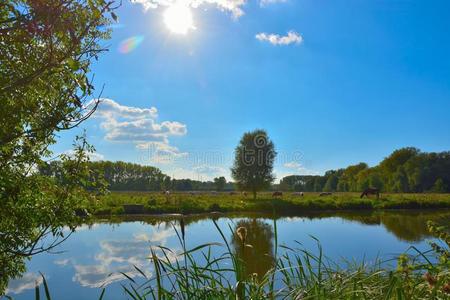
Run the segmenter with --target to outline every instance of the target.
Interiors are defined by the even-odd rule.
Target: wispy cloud
[[[73,262],[75,273],[72,279],[76,282],[85,287],[95,288],[104,287],[114,282],[120,281],[126,278],[120,273],[125,273],[132,278],[142,275],[133,267],[135,266],[142,270],[146,270],[146,276],[151,277],[152,273],[151,264],[148,258],[150,255],[150,250],[153,244],[158,245],[165,246],[170,238],[175,237],[175,233],[172,229],[154,230],[150,235],[145,232],[136,233],[133,237],[127,239],[111,240],[102,240],[99,242],[100,250],[94,257],[94,261],[90,264],[78,264]],[[182,251],[175,248],[173,253],[168,253],[168,259],[173,261],[177,255]],[[165,259],[158,248],[153,249],[161,259]]]
[[[286,0],[260,0],[260,6],[264,6],[277,3],[283,3],[288,1]]]
[[[43,277],[38,274],[30,272],[24,274],[21,278],[11,280],[8,284],[8,288],[6,289],[5,294],[9,294],[11,293],[15,294],[19,294],[26,290],[34,289],[37,285],[41,285],[43,281]],[[46,276],[47,280],[49,277],[47,274]]]
[[[165,142],[161,142],[155,141],[153,142],[141,143],[137,145],[137,148],[147,152],[149,161],[156,164],[166,164],[173,163],[175,159],[176,159],[188,156],[188,152],[184,152],[180,151],[177,147],[170,145]]]
[[[316,171],[306,168],[300,163],[296,161],[290,161],[292,162],[287,162],[283,164],[283,166],[284,168],[292,170],[292,171],[302,175],[316,175],[320,174]],[[284,175],[288,175],[290,174],[286,174]]]
[[[297,33],[297,32],[293,31],[289,31],[286,36],[281,36],[277,34],[273,34],[265,33],[264,32],[256,34],[255,38],[263,42],[268,42],[273,45],[283,45],[296,44],[300,44],[303,40],[302,36]]]
[[[96,111],[94,117],[102,119],[100,126],[105,132],[105,139],[114,142],[134,143],[139,150],[155,150],[151,152],[155,157],[168,156],[181,156],[186,154],[175,147],[170,145],[169,138],[176,136],[183,136],[187,134],[187,125],[176,121],[169,121],[157,122],[158,111],[155,107],[143,108],[122,105],[111,99],[102,98]]]
[[[238,18],[244,14],[243,7],[246,4],[247,0],[185,0],[183,3],[188,6],[195,8],[206,5],[212,5],[225,12],[231,13],[234,18]],[[173,4],[180,0],[131,0],[132,3],[139,4],[145,9],[143,10],[155,9],[161,7],[166,7]]]
[[[206,165],[205,163],[205,165],[201,165],[193,168],[194,171],[200,174],[206,175],[206,176],[210,177],[220,175],[225,175],[223,174],[227,171],[225,169],[219,166]]]

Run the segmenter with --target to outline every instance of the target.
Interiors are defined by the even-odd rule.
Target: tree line
[[[159,168],[120,161],[113,162],[111,161],[91,161],[86,163],[89,170],[89,181],[98,183],[96,187],[98,190],[98,185],[102,184],[104,188],[113,191],[163,191],[167,190],[176,191],[209,191],[214,190],[221,191],[234,189],[233,183],[229,182],[223,177],[214,178],[214,181],[200,181],[189,179],[176,179],[166,175]],[[39,167],[40,174],[54,178],[59,183],[63,183],[67,180],[62,171],[63,167],[63,161],[55,160]]]
[[[303,175],[293,175],[284,177],[280,182],[279,189],[287,191],[324,192],[354,192],[363,190],[369,187],[377,188],[384,192],[450,192],[450,152],[428,153],[412,147],[406,147],[395,151],[383,160],[376,166],[370,167],[365,163],[361,163],[336,170],[328,170],[323,176]]]
[[[292,175],[282,178],[279,184],[268,186],[271,190],[317,192],[357,192],[370,187],[377,188],[384,192],[450,192],[450,152],[430,153],[423,152],[415,148],[403,148],[393,152],[376,166],[370,167],[365,163],[360,163],[336,170],[329,170],[323,175]],[[151,166],[147,166],[119,161],[115,162],[109,161],[88,162],[89,175],[92,182],[103,182],[105,187],[112,191],[162,191],[166,190],[177,191],[229,191],[240,189],[234,182],[227,182],[224,177],[218,177],[211,181],[201,181],[189,179],[176,179],[166,175],[158,168]],[[56,178],[60,182],[64,182],[63,174],[60,161],[52,161],[40,168],[41,174]]]

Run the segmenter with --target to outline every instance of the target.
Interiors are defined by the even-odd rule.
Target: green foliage
[[[52,247],[67,237],[61,229],[64,225],[72,226],[77,220],[73,211],[82,199],[89,199],[90,195],[84,193],[84,187],[89,185],[86,179],[88,172],[84,164],[87,159],[86,153],[93,150],[82,137],[75,142],[73,155],[61,155],[61,182],[51,177],[40,175],[37,171],[52,154],[48,147],[55,142],[55,133],[75,127],[90,116],[97,106],[98,101],[86,102],[94,91],[89,74],[91,61],[104,51],[99,42],[109,36],[107,15],[113,8],[112,3],[101,0],[90,1],[68,0],[37,1],[5,0],[0,6],[0,192],[0,269],[12,271],[7,273],[0,272],[0,294],[4,288],[9,276],[15,277],[24,270],[23,259]],[[50,243],[43,244],[44,237]]]
[[[256,130],[244,134],[235,150],[235,157],[233,166],[231,170],[232,176],[240,190],[245,190],[253,192],[253,197],[256,198],[256,193],[261,190],[269,188],[275,178],[273,174],[273,164],[277,153],[276,153],[273,142],[268,137],[267,133],[262,130]]]
[[[361,191],[369,187],[381,189],[382,192],[396,192],[400,193],[409,192],[434,192],[439,193],[450,192],[450,152],[432,153],[425,153],[415,148],[404,148],[395,151],[377,166],[370,168],[364,163],[350,166],[344,169],[334,170],[327,171],[323,176],[299,175],[293,175],[285,177],[280,181],[280,189],[287,191],[303,191],[352,192]]]
[[[129,191],[137,190],[144,191],[160,191],[167,176],[162,173],[159,169],[151,166],[143,166],[136,164],[117,161],[119,162],[103,161],[98,161],[96,162],[89,162],[88,167],[90,171],[90,178],[94,181],[104,181],[108,189],[112,191],[118,191],[122,190]],[[52,171],[52,176],[58,176],[58,172],[57,169]]]
[[[226,181],[225,177],[221,176],[221,177],[214,178],[214,183],[217,191],[223,191],[225,187],[226,183]]]
[[[434,184],[432,190],[434,192],[438,193],[442,193],[446,191],[447,189],[442,179],[443,178],[438,178]]]
[[[151,259],[154,263],[155,277],[150,279],[143,270],[137,269],[144,276],[142,281],[125,276],[129,283],[122,285],[125,293],[133,299],[391,299],[395,300],[418,299],[449,299],[450,293],[449,236],[444,229],[430,223],[430,231],[436,233],[445,244],[431,243],[431,252],[421,252],[413,247],[410,252],[399,255],[396,270],[379,260],[370,263],[336,262],[326,257],[319,241],[312,237],[317,243],[316,251],[304,248],[299,241],[296,247],[278,246],[276,220],[272,226],[264,222],[248,220],[231,227],[232,235],[231,242],[226,239],[223,230],[214,222],[223,241],[222,244],[211,242],[187,249],[184,231],[184,221],[180,221],[180,229],[174,226],[183,249],[183,253],[177,254],[167,247],[151,248]],[[225,249],[225,253],[216,258],[211,255],[213,246]],[[248,269],[250,260],[259,260],[261,264],[253,264],[258,269]]]

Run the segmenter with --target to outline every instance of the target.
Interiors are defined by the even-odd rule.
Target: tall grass
[[[450,299],[450,235],[448,229],[429,222],[428,227],[431,234],[440,238],[435,242],[430,242],[430,251],[422,252],[414,247],[410,248],[409,254],[402,254],[397,259],[397,268],[386,267],[386,263],[378,259],[371,263],[348,261],[336,262],[326,257],[319,241],[316,239],[317,251],[310,251],[304,248],[300,242],[296,242],[296,247],[289,247],[278,244],[277,225],[275,218],[273,223],[274,235],[273,252],[274,258],[272,266],[263,274],[249,274],[246,263],[226,237],[224,230],[214,221],[218,234],[223,239],[221,243],[205,243],[187,250],[185,221],[181,218],[177,224],[172,223],[183,252],[178,253],[168,247],[160,246],[151,248],[149,259],[153,262],[154,274],[149,277],[145,271],[135,267],[142,277],[138,279],[122,273],[126,280],[122,287],[127,298],[135,300],[150,299],[239,299],[381,299],[407,300],[412,299]],[[240,248],[243,252],[252,250],[252,245],[248,243],[249,228],[239,227],[235,230],[229,225],[229,229],[240,244]],[[50,290],[44,277],[43,280],[45,300],[51,300]],[[225,252],[217,257],[212,255],[214,247],[221,247]],[[37,284],[35,292],[35,299],[40,300],[40,288]],[[99,299],[108,298],[104,288],[102,289]]]
[[[415,254],[401,255],[398,259],[396,269],[386,268],[380,260],[370,264],[363,262],[335,262],[325,256],[318,240],[316,253],[304,249],[299,242],[295,248],[278,245],[276,221],[274,221],[275,236],[274,251],[275,259],[272,267],[262,276],[245,272],[247,265],[232,248],[222,229],[214,222],[218,232],[222,239],[222,244],[214,243],[207,243],[186,250],[185,230],[183,221],[179,223],[179,228],[174,227],[183,250],[179,255],[170,249],[162,246],[151,249],[151,258],[156,273],[149,279],[143,270],[137,269],[145,279],[139,282],[128,277],[128,282],[122,287],[130,299],[344,299],[450,299],[450,238],[444,229],[430,223],[428,228],[441,238],[440,243],[431,243],[431,252],[424,253],[412,247]],[[242,244],[242,252],[253,246],[246,244],[247,231],[239,227],[235,232],[231,227],[229,228]],[[217,257],[212,256],[212,247],[225,247],[225,253]],[[195,259],[199,255],[204,259]]]

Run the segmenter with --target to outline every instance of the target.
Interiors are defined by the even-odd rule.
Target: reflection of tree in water
[[[349,212],[336,214],[341,218],[367,225],[376,225],[380,224],[399,239],[409,242],[417,242],[433,236],[428,232],[427,222],[432,221],[442,225],[446,225],[450,223],[450,212],[445,210],[440,212],[432,211],[410,211],[406,212],[396,211],[366,212],[362,213],[362,212],[353,213]]]
[[[381,216],[381,221],[385,228],[390,232],[394,234],[398,238],[410,242],[416,242],[432,236],[431,235],[428,230],[427,226],[427,222],[430,220],[442,225],[449,224],[450,222],[450,213],[439,215],[441,214],[437,214],[431,215],[426,213],[408,214],[390,214],[388,213]]]
[[[5,291],[7,286],[10,279],[18,277],[25,271],[25,265],[24,258],[16,255],[5,252],[1,252],[0,255],[0,299]]]
[[[274,262],[273,245],[273,237],[274,235],[272,226],[260,220],[254,219],[249,219],[247,220],[241,220],[237,222],[232,239],[232,244],[234,251],[238,258],[244,262],[245,268],[244,272],[246,276],[257,273],[260,280],[264,274],[272,267]],[[251,245],[251,247],[244,247],[242,242],[236,232],[240,227],[246,228],[247,233],[246,235],[245,244]]]

